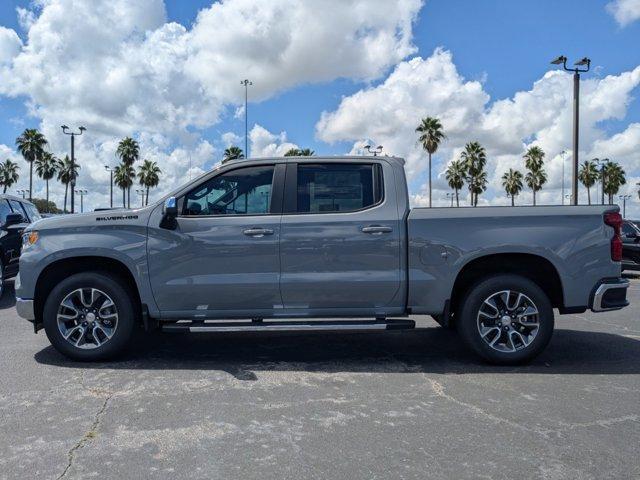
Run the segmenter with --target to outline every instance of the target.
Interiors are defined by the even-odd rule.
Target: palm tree
[[[159,175],[161,174],[161,170],[155,161],[144,160],[142,166],[139,167],[138,176],[139,181],[140,185],[146,189],[145,200],[145,205],[148,205],[149,189],[156,187],[159,183]]]
[[[479,195],[487,190],[487,185],[488,181],[487,176],[487,171],[482,171],[475,176],[472,185],[472,192],[474,195],[474,202],[473,207],[477,206],[478,202]]]
[[[14,162],[7,158],[4,163],[0,164],[0,183],[3,187],[3,193],[6,193],[7,189],[17,182],[19,175],[17,171],[19,168],[18,164]]]
[[[459,190],[463,188],[465,179],[465,167],[461,160],[455,160],[450,163],[445,172],[445,177],[450,187],[455,190],[456,206],[459,207]]]
[[[132,165],[126,164],[123,162],[115,167],[114,172],[114,182],[118,187],[122,189],[123,195],[123,208],[127,208],[126,192],[130,192],[131,187],[133,184],[136,176],[135,171]],[[130,207],[130,201],[129,204]]]
[[[49,181],[56,175],[60,161],[50,152],[45,152],[35,161],[36,167],[36,174],[46,182],[46,208],[49,209]]]
[[[470,205],[477,206],[478,199],[477,195],[486,190],[486,185],[487,181],[484,169],[486,165],[486,152],[479,142],[476,141],[465,144],[465,149],[461,154],[460,159],[464,166],[466,174],[466,178],[470,192]],[[478,181],[476,177],[481,177]]]
[[[536,192],[540,190],[547,180],[547,176],[543,166],[545,153],[539,146],[533,146],[528,149],[523,158],[525,159],[525,166],[529,171],[525,177],[525,181],[528,187],[532,189],[533,195],[533,205],[536,206]]]
[[[581,182],[587,188],[588,198],[588,204],[591,205],[590,189],[595,183],[599,177],[599,173],[595,162],[587,160],[583,164],[579,172],[578,176]]]
[[[316,153],[314,151],[308,148],[301,149],[295,148],[290,148],[284,155],[285,157],[294,156],[312,156]]]
[[[618,192],[621,186],[626,184],[626,173],[622,167],[616,162],[609,162],[604,165],[604,191],[608,196],[609,205],[613,203],[613,198]]]
[[[509,171],[504,173],[502,177],[502,184],[506,191],[507,195],[511,197],[511,206],[515,206],[515,196],[519,194],[523,187],[523,176],[521,172],[510,168]]]
[[[438,119],[433,117],[427,117],[422,119],[420,125],[414,130],[420,134],[418,139],[423,149],[427,151],[428,155],[428,166],[429,188],[429,207],[432,207],[432,160],[432,156],[437,150],[440,143],[445,137],[442,125]]]
[[[137,161],[139,157],[139,146],[138,142],[130,137],[126,137],[119,142],[116,152],[117,155],[125,166],[131,167],[135,161]],[[133,168],[129,169],[128,168],[124,170],[128,172],[133,172],[127,192],[127,200],[128,208],[130,208],[130,189],[135,178],[135,172]]]
[[[68,193],[69,185],[72,184],[74,179],[77,178],[80,167],[76,162],[72,166],[72,162],[67,154],[64,159],[58,161],[57,172],[57,179],[65,185],[64,205],[63,212],[67,213],[66,212],[67,197]]]
[[[29,189],[29,200],[32,200],[33,189],[32,184],[33,162],[40,158],[47,143],[47,141],[43,134],[36,129],[25,129],[23,133],[16,139],[16,143],[18,150],[30,166]]]
[[[226,148],[224,152],[224,156],[222,162],[223,163],[233,160],[240,159],[244,159],[244,154],[242,149],[236,146],[231,146]]]

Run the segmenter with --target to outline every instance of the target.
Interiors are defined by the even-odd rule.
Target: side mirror
[[[163,216],[159,227],[171,230],[175,230],[177,227],[177,223],[176,219],[178,215],[177,202],[175,197],[170,197],[165,200],[163,207]]]
[[[14,225],[25,223],[26,221],[23,215],[19,213],[11,213],[6,216],[5,225],[3,226],[8,227]]]

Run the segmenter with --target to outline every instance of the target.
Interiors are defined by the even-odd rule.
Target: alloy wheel
[[[533,342],[538,333],[540,325],[539,312],[537,307],[533,301],[523,293],[513,290],[502,290],[491,295],[483,301],[477,315],[477,325],[480,336],[491,348],[500,352],[512,353],[527,347]]]
[[[57,312],[57,322],[58,328],[63,338],[75,347],[83,349],[91,349],[98,348],[112,338],[118,326],[118,313],[115,303],[105,292],[95,288],[78,288],[66,295],[59,305]]]

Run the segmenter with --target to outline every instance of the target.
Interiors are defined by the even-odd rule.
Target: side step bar
[[[162,325],[162,331],[169,332],[251,332],[278,331],[354,331],[415,329],[415,321],[406,319],[387,319],[383,321],[370,320],[338,321],[274,321],[252,322],[221,322],[217,321],[199,322],[182,321],[175,323]]]

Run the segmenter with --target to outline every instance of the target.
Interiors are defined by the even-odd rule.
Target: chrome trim
[[[22,318],[31,321],[35,320],[34,306],[34,302],[32,299],[28,299],[16,298],[16,310],[18,315]]]
[[[619,309],[621,307],[606,308],[602,306],[602,300],[606,292],[612,289],[618,289],[622,288],[626,289],[629,287],[630,283],[628,279],[621,279],[615,283],[604,283],[599,286],[596,291],[594,295],[593,302],[591,309],[592,311],[597,312],[613,310]]]

